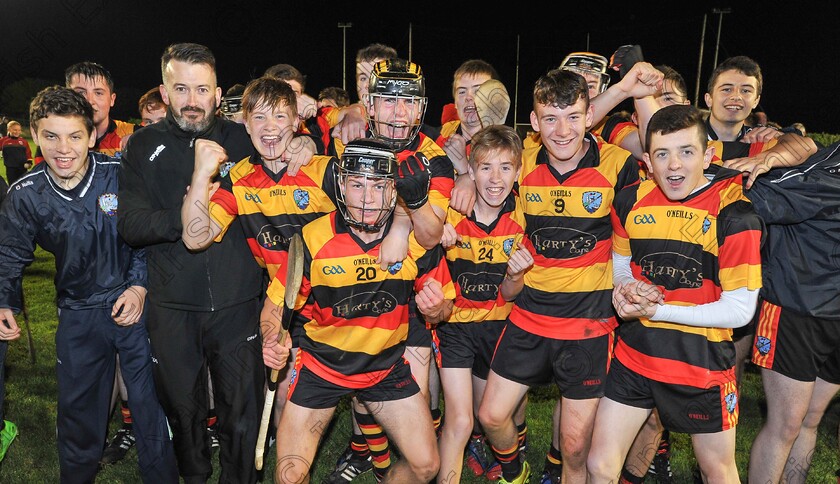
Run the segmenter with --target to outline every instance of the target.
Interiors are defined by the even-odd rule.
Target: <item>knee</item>
[[[806,431],[815,432],[817,429],[824,415],[825,411],[809,411],[806,415],[801,425],[802,430]]]
[[[440,462],[438,452],[431,452],[421,458],[411,460],[410,465],[413,473],[417,478],[419,482],[432,482],[438,473],[440,468]]]
[[[458,413],[456,414],[448,413],[443,428],[444,432],[457,436],[459,438],[463,437],[465,442],[473,430],[474,422],[471,412],[466,414]]]
[[[587,473],[591,482],[618,482],[618,477],[621,471],[619,462],[618,466],[614,465],[613,460],[608,458],[598,453],[590,453],[586,461],[586,465]]]
[[[493,430],[501,428],[506,422],[506,421],[511,419],[511,416],[500,412],[490,404],[485,401],[480,405],[478,416],[480,423],[485,430]]]
[[[585,465],[589,448],[589,442],[581,436],[567,435],[561,433],[561,451],[564,463],[567,463],[571,465],[578,463]]]

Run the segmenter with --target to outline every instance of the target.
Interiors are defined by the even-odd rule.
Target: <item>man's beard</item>
[[[208,115],[206,111],[196,106],[186,106],[178,112],[173,112],[173,116],[176,122],[181,129],[188,132],[199,133],[208,127],[212,120],[212,117]],[[184,114],[186,110],[188,113],[189,111],[201,113],[204,117],[197,121],[189,121]]]

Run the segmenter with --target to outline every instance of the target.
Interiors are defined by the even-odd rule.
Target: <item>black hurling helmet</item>
[[[590,75],[597,76],[599,82],[596,94],[603,93],[607,88],[610,82],[610,77],[607,71],[608,65],[608,60],[603,56],[589,52],[573,52],[566,56],[561,63],[560,69],[572,71],[585,76]]]
[[[374,137],[382,141],[395,151],[400,151],[406,148],[417,136],[422,126],[427,104],[425,93],[425,80],[420,66],[412,62],[401,59],[379,61],[374,67],[369,80],[369,102],[379,120],[370,118],[370,108],[368,111],[370,128]],[[381,119],[382,106],[386,103],[395,103],[394,114],[387,116],[391,119]],[[404,119],[407,113],[409,119]]]
[[[338,207],[347,224],[365,231],[375,232],[385,225],[393,212],[397,201],[396,182],[398,163],[396,156],[389,146],[377,140],[365,139],[358,139],[347,144],[338,164],[336,176],[338,188]],[[381,196],[381,200],[370,200],[364,197],[357,205],[348,205],[346,194],[348,179],[352,177],[352,183],[359,182],[365,189],[369,184],[382,180],[386,181],[385,189],[375,196]],[[378,210],[379,214],[374,222],[368,223],[363,219],[358,221],[348,208],[359,210]]]

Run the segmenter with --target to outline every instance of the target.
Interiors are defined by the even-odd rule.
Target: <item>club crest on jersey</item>
[[[601,192],[593,191],[585,191],[582,196],[582,203],[584,208],[590,213],[594,213],[602,206],[603,196]]]
[[[738,398],[735,392],[730,392],[724,397],[726,404],[726,409],[730,414],[734,413],[735,409],[737,405]]]
[[[508,238],[503,241],[503,245],[502,247],[505,254],[509,257],[511,253],[511,251],[513,247],[514,239],[512,238]]]
[[[227,176],[230,171],[235,164],[234,162],[230,161],[229,161],[220,165],[219,169],[219,173],[221,177],[223,177]]]
[[[401,270],[402,266],[402,262],[397,262],[387,267],[388,272],[392,275],[394,275]]]
[[[758,352],[762,355],[766,355],[770,352],[771,348],[771,341],[769,338],[762,336],[758,336],[756,341],[755,346]]]
[[[307,208],[310,202],[310,196],[308,191],[300,189],[295,189],[293,193],[293,197],[294,201],[298,208],[302,210]]]
[[[702,225],[702,231],[704,234],[709,230],[711,223],[707,216],[706,218],[704,218]]]
[[[116,194],[112,193],[105,193],[100,195],[98,199],[98,203],[100,210],[109,216],[113,216],[117,213],[118,203],[118,199]]]

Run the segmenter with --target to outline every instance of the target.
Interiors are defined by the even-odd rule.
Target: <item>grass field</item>
[[[51,255],[39,249],[34,263],[25,272],[24,285],[37,359],[37,364],[30,364],[26,335],[10,345],[7,361],[6,418],[18,424],[20,433],[0,467],[0,483],[42,483],[58,481],[58,458],[55,440],[56,397],[54,336],[57,325],[53,280],[55,264]],[[745,373],[740,403],[741,415],[737,437],[737,458],[742,481],[747,483],[746,472],[751,444],[763,421],[765,403],[758,373],[750,365]],[[550,419],[557,392],[553,386],[531,390],[528,411],[530,448],[528,457],[535,474],[531,482],[537,482],[550,441]],[[840,419],[840,403],[835,399],[821,425],[808,483],[835,483],[834,470],[839,468],[837,430]],[[319,454],[316,458],[313,482],[317,483],[331,470],[336,458],[346,445],[349,433],[348,407],[342,404],[326,434]],[[694,461],[688,436],[683,434],[672,434],[672,465],[676,483],[691,483]],[[125,461],[102,470],[97,481],[103,483],[141,483],[136,468],[136,451],[131,451]],[[466,469],[463,482],[486,482],[473,477]],[[117,411],[111,422],[110,437],[119,425]],[[273,469],[275,459],[272,455],[265,465],[265,469]],[[373,483],[374,479],[368,473],[358,482]],[[218,479],[218,468],[213,479]],[[0,174],[6,174],[0,165]],[[270,475],[264,482],[271,482]]]

